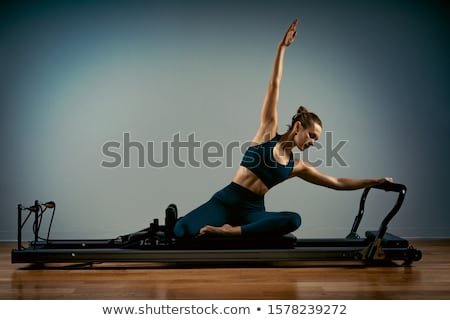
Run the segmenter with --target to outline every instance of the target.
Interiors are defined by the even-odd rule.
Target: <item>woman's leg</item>
[[[298,213],[285,211],[280,212],[252,211],[254,212],[243,213],[241,229],[243,236],[263,236],[267,235],[272,236],[281,236],[294,231],[300,227],[301,223],[301,218]]]
[[[178,220],[174,227],[174,232],[175,236],[180,238],[185,237],[193,237],[199,234],[201,228],[205,227],[206,225],[215,226],[222,226],[229,222],[229,213],[227,209],[219,199],[212,197],[210,200]]]

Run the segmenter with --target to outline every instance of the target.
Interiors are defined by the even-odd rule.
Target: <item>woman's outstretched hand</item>
[[[386,182],[390,183],[394,183],[392,182],[394,181],[392,177],[386,177],[378,179],[378,184],[381,184]]]
[[[287,47],[288,46],[293,42],[297,33],[296,30],[298,23],[298,19],[295,19],[290,26],[283,39],[281,43],[283,45]]]

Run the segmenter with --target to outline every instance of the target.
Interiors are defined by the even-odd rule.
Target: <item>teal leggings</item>
[[[301,218],[298,213],[285,211],[281,212],[267,212],[265,209],[264,198],[233,182],[213,195],[211,199],[202,205],[178,220],[174,228],[174,234],[179,238],[196,236],[204,225],[221,226],[225,224],[229,224],[235,226],[241,226],[242,236],[246,237],[267,236],[281,236],[290,233],[300,227],[301,223]]]

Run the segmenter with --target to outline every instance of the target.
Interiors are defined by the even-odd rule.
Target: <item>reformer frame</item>
[[[177,239],[172,234],[173,225],[169,226],[166,209],[166,225],[160,225],[158,219],[154,219],[148,228],[135,233],[111,239],[61,240],[50,240],[49,235],[55,207],[54,201],[42,204],[37,201],[30,207],[18,206],[18,231],[17,248],[11,251],[11,262],[44,265],[48,263],[82,263],[88,265],[110,262],[135,262],[197,264],[215,263],[221,264],[294,262],[305,261],[360,261],[367,265],[399,261],[408,266],[414,261],[419,261],[422,257],[421,251],[411,246],[407,240],[387,232],[388,224],[401,208],[407,190],[405,185],[387,182],[380,185],[364,189],[360,201],[359,209],[349,234],[344,238],[298,239],[290,234],[282,237],[236,238],[203,237],[192,239]],[[357,232],[364,214],[367,195],[372,188],[399,193],[395,203],[382,221],[377,231],[367,231],[364,237],[360,237]],[[44,211],[48,208],[54,208],[46,240],[39,237],[39,231]],[[29,242],[27,247],[22,246],[22,230],[28,219],[34,213],[33,229],[34,240]],[[29,212],[27,218],[22,223],[22,215],[24,210]],[[168,207],[176,210],[175,204]]]

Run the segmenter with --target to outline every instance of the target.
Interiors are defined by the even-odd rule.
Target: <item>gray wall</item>
[[[360,178],[390,176],[409,187],[404,206],[389,230],[406,237],[450,237],[450,217],[447,206],[449,173],[446,156],[449,132],[449,9],[434,1],[270,1],[266,2],[134,1],[78,1],[68,5],[45,2],[19,5],[12,1],[0,9],[0,39],[1,159],[0,240],[16,238],[16,204],[30,205],[36,199],[57,202],[52,238],[97,238],[112,237],[144,227],[155,217],[163,218],[164,209],[169,203],[176,202],[182,214],[196,207],[231,180],[242,156],[241,147],[252,138],[258,125],[259,110],[270,73],[276,46],[292,19],[300,18],[297,40],[287,51],[279,107],[281,133],[299,104],[304,104],[321,116],[325,131],[321,139],[321,148],[308,153],[306,157],[327,174]],[[343,192],[333,191],[294,179],[274,188],[267,196],[267,208],[271,210],[293,210],[302,213],[303,225],[295,234],[300,237],[344,236],[351,226],[359,201],[360,191]],[[367,217],[361,229],[376,228],[394,200],[393,194],[375,191],[369,195]],[[168,164],[160,168],[147,162],[164,160],[164,145],[175,140],[188,141],[190,136],[198,143],[192,150],[168,148]],[[107,144],[108,150],[121,155],[121,164],[115,168],[103,168],[102,162],[111,163],[116,159],[102,151],[104,145],[115,140],[121,147]],[[128,148],[124,140],[126,135],[135,143],[144,144],[144,168],[139,167],[139,147]],[[123,162],[125,153],[129,154],[129,165]],[[28,227],[25,238],[32,237]]]

